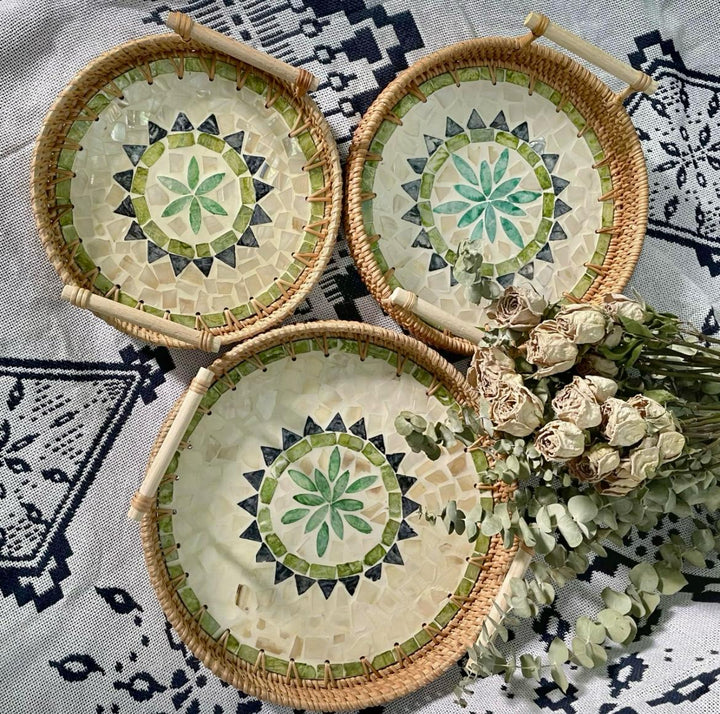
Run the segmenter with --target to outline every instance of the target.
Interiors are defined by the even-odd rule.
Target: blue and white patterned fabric
[[[0,6],[0,177],[0,231],[4,269],[0,315],[0,710],[5,714],[85,712],[89,713],[279,714],[281,708],[260,702],[220,682],[193,657],[166,622],[148,582],[136,527],[125,520],[126,504],[140,480],[152,440],[172,403],[207,356],[141,346],[93,317],[59,301],[60,284],[39,243],[28,200],[31,149],[45,113],[58,92],[90,59],[124,40],[163,30],[162,18],[170,8],[187,12],[198,20],[311,71],[322,79],[316,98],[330,122],[344,154],[357,121],[381,89],[402,69],[437,48],[476,35],[518,34],[529,5],[522,1],[432,3],[406,0],[178,0],[172,7],[161,0],[5,0]],[[537,8],[615,55],[652,74],[661,85],[654,97],[634,96],[627,105],[647,155],[650,183],[650,219],[647,239],[631,285],[657,307],[675,311],[712,334],[720,330],[715,310],[720,295],[720,66],[717,59],[716,4],[708,0],[670,1],[611,0],[582,4],[546,0]],[[688,591],[663,601],[626,653],[611,651],[605,671],[573,672],[565,695],[550,682],[485,680],[469,700],[470,712],[501,714],[513,711],[616,714],[720,711],[720,565],[709,561],[707,570],[688,573]],[[685,525],[670,519],[663,529],[595,562],[589,575],[563,589],[557,603],[515,634],[516,647],[542,653],[556,635],[567,637],[574,617],[601,608],[599,593],[607,584],[622,587],[626,570]],[[341,239],[329,269],[294,319],[332,318],[361,319],[393,328],[362,284]],[[460,673],[456,667],[431,686],[373,712],[455,712],[451,691]],[[599,73],[616,90],[618,81]]]

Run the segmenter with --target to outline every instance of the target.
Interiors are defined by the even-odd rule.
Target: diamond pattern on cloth
[[[0,303],[0,543],[0,674],[3,714],[80,711],[93,713],[280,714],[290,710],[260,702],[222,683],[196,659],[165,621],[146,575],[137,529],[125,520],[126,504],[140,481],[151,444],[166,413],[199,366],[210,363],[209,355],[144,347],[94,317],[59,301],[60,284],[38,240],[27,193],[32,148],[46,111],[67,82],[93,58],[123,41],[164,30],[163,18],[171,8],[317,74],[321,83],[315,95],[345,155],[355,126],[379,91],[415,60],[443,46],[475,36],[519,34],[527,5],[520,2],[435,4],[405,0],[179,0],[108,0],[98,3],[6,1],[0,7],[2,126],[0,133],[0,173],[3,177],[0,220],[5,275]],[[715,309],[720,297],[719,73],[713,28],[715,4],[705,0],[656,6],[639,0],[612,0],[596,12],[581,12],[571,3],[549,0],[542,7],[550,17],[616,56],[654,74],[662,86],[655,97],[634,96],[626,103],[647,155],[650,184],[649,234],[631,284],[658,308],[673,310],[713,335],[720,330]],[[678,712],[717,713],[720,700],[720,565],[712,561],[707,571],[688,572],[688,591],[664,600],[626,652],[610,648],[607,666],[595,672],[570,671],[571,687],[563,695],[545,675],[540,682],[485,680],[469,700],[469,712],[500,714],[522,711],[616,714]],[[519,649],[543,654],[555,635],[568,637],[574,618],[601,609],[600,591],[607,586],[622,587],[629,568],[686,525],[669,517],[660,533],[642,538],[594,563],[588,575],[562,589],[557,602],[518,630],[513,644]],[[290,321],[333,318],[360,319],[398,330],[367,292],[341,237],[326,273]],[[456,666],[423,690],[371,712],[444,714],[456,710],[451,693],[460,673]],[[621,83],[598,69],[597,74],[616,91]]]

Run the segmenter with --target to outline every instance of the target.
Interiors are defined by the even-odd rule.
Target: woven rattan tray
[[[260,69],[176,35],[156,35],[121,45],[93,61],[70,83],[49,112],[37,142],[33,163],[33,204],[42,242],[63,282],[74,287],[65,294],[77,304],[102,312],[110,301],[131,320],[109,316],[110,323],[134,336],[176,347],[190,346],[210,348],[247,338],[277,324],[293,311],[322,273],[331,253],[339,221],[342,185],[337,150],[328,125],[312,100],[284,81]]]
[[[494,537],[471,543],[424,518],[452,499],[467,507],[479,497],[504,497],[506,492],[476,491],[477,473],[485,467],[484,454],[458,446],[435,462],[411,451],[392,425],[401,408],[438,418],[453,404],[468,404],[473,395],[463,377],[436,353],[411,338],[376,327],[350,322],[322,322],[280,328],[240,345],[210,367],[210,387],[194,412],[164,475],[156,499],[135,499],[150,511],[142,521],[142,541],[150,577],[166,615],[189,648],[220,677],[244,691],[287,706],[327,711],[376,705],[412,691],[435,678],[459,658],[476,637],[515,554]],[[164,423],[150,462],[156,460],[178,414],[177,407]]]
[[[440,331],[388,300],[393,289],[403,287],[452,315],[473,325],[483,321],[452,274],[459,243],[465,240],[482,244],[485,275],[495,278],[501,287],[529,283],[551,300],[587,301],[622,288],[630,277],[643,242],[647,215],[647,181],[644,157],[633,126],[621,102],[628,92],[616,95],[601,80],[570,57],[531,41],[543,33],[631,82],[629,91],[654,89],[650,78],[610,57],[534,13],[525,22],[534,30],[527,38],[483,37],[447,47],[414,64],[382,91],[361,122],[351,144],[347,182],[347,236],[351,251],[372,294],[396,320],[426,342],[457,351],[469,352],[470,342]]]

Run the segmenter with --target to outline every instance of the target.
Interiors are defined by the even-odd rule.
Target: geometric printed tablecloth
[[[151,443],[172,403],[207,356],[142,345],[59,299],[60,284],[39,243],[29,202],[29,162],[42,119],[58,92],[89,60],[122,41],[163,30],[162,17],[172,8],[311,71],[322,80],[315,97],[330,122],[344,157],[354,126],[377,94],[400,70],[437,48],[475,35],[519,34],[528,3],[462,2],[447,4],[390,0],[194,0],[167,5],[161,0],[6,0],[0,7],[0,242],[3,258],[0,348],[0,708],[3,714],[80,712],[128,714],[150,712],[277,714],[290,711],[260,702],[221,683],[192,656],[166,622],[148,582],[136,528],[125,519],[126,505],[142,476]],[[550,0],[535,8],[617,56],[652,74],[661,87],[653,97],[634,95],[627,104],[648,160],[650,195],[648,237],[630,285],[657,307],[674,311],[713,335],[720,330],[715,308],[720,305],[720,63],[716,56],[715,3],[705,0],[677,3],[622,0],[580,5]],[[688,572],[688,591],[664,600],[626,652],[611,651],[605,671],[570,672],[571,686],[565,695],[550,681],[504,683],[497,677],[479,683],[468,710],[498,714],[514,711],[617,714],[720,711],[720,564],[708,561],[708,570]],[[516,633],[515,647],[541,653],[556,635],[567,636],[574,617],[601,607],[599,593],[605,585],[621,584],[627,570],[685,524],[670,518],[662,530],[596,561],[587,575],[562,590],[557,602]],[[397,329],[369,296],[341,239],[326,273],[293,319],[359,319]],[[456,667],[429,687],[373,712],[455,712],[451,691],[460,673]],[[620,83],[598,71],[615,90]]]

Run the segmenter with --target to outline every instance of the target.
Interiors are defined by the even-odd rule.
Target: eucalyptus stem
[[[697,377],[702,376],[703,381],[710,382],[720,382],[720,376],[709,374],[695,372],[672,370],[660,368],[650,364],[647,370],[649,373],[672,377],[688,379],[690,377]]]
[[[664,338],[656,337],[657,340],[667,345],[676,345],[688,348],[702,353],[711,355],[720,360],[720,351],[694,342],[690,342],[686,340],[671,340]],[[673,355],[683,357],[682,353],[672,349],[665,352]]]
[[[720,367],[720,361],[714,361],[707,360],[708,363],[703,362],[699,364],[687,364],[686,362],[676,359],[664,359],[660,356],[653,355],[649,356],[642,354],[638,359],[639,362],[654,364],[655,363],[665,365],[682,366],[684,370],[693,371],[710,369]]]

